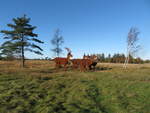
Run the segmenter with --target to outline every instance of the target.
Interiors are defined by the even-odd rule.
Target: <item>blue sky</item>
[[[132,27],[136,27],[141,31],[140,36],[139,34],[140,39],[139,43],[141,44],[142,48],[140,52],[139,56],[145,59],[150,59],[150,1],[148,0],[0,0],[0,29],[9,29],[6,25],[7,23],[11,23],[12,18],[22,16],[25,14],[31,18],[31,24],[37,26],[37,28],[35,31],[39,36],[38,38],[44,41],[46,43],[40,46],[44,49],[44,55],[40,56],[29,53],[27,53],[26,57],[31,58],[35,58],[52,57],[53,53],[49,50],[52,48],[50,41],[53,37],[55,29],[59,28],[61,31],[61,33],[65,40],[64,46],[62,47],[67,47],[71,48],[73,53],[74,57],[81,57],[85,53],[107,53],[105,54],[112,53],[110,54],[117,53],[126,53],[126,39],[128,31]],[[0,34],[0,45],[3,41],[2,38],[2,34]],[[65,56],[66,53],[64,49],[64,54],[61,56]]]

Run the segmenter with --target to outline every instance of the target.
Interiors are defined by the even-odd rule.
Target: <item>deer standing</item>
[[[87,55],[88,56],[84,55],[83,58],[84,59],[73,59],[71,60],[73,65],[73,68],[80,68],[80,71],[84,71],[90,69],[91,71],[92,67],[93,67],[94,70],[97,63],[96,61],[97,57],[95,55],[91,56]]]
[[[68,64],[70,64],[70,58],[74,56],[71,54],[71,50],[68,48],[64,48],[66,49],[68,53],[66,58],[60,57],[56,57],[54,60],[56,64],[56,68],[60,68],[63,64],[65,71],[66,69]]]

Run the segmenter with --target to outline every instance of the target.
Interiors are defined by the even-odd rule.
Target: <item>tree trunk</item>
[[[22,44],[21,48],[21,52],[22,56],[21,54],[22,58],[21,57],[22,64],[23,69],[25,67],[25,63],[24,52],[24,43],[23,45],[24,39],[22,34],[21,38],[22,36],[22,41],[21,39]]]
[[[22,50],[22,59],[21,57],[22,65],[23,69],[25,65],[24,52],[24,46],[22,46],[21,50],[22,48],[21,52]]]
[[[59,44],[57,44],[57,57],[59,57]]]
[[[125,59],[124,68],[126,69],[130,59],[130,54],[128,53],[127,57]]]

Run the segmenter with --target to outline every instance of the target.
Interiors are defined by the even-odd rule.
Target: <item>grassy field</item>
[[[0,61],[0,113],[150,113],[150,64],[133,65],[129,65],[127,70],[122,69],[122,64],[98,64],[97,70],[93,72],[92,71],[84,72],[69,69],[68,71],[58,70],[54,70],[54,63],[49,61],[27,61],[27,68],[23,69],[19,67],[19,63],[17,61],[9,62],[4,61]]]

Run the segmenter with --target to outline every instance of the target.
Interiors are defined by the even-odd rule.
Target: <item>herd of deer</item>
[[[68,52],[67,57],[65,58],[61,57],[57,57],[54,59],[56,66],[56,68],[58,68],[62,66],[63,66],[65,70],[67,69],[68,65],[70,65],[74,68],[72,69],[80,69],[80,71],[91,70],[91,69],[95,69],[95,67],[97,64],[97,57],[94,55],[89,56],[89,55],[86,56],[85,54],[82,59],[72,59],[70,58],[74,56],[71,54],[71,50],[69,48],[65,48]]]

